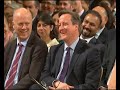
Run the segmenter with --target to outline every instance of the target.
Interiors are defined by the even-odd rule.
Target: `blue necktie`
[[[62,71],[60,75],[59,80],[62,82],[64,82],[65,77],[67,73],[69,67],[70,57],[70,49],[72,48],[68,47],[66,48],[67,52],[65,58],[65,59]]]

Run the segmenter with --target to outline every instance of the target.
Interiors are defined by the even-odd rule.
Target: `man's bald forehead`
[[[103,14],[104,12],[107,16],[107,13],[104,7],[98,6],[95,7],[91,10],[95,10],[100,12],[101,10]]]
[[[24,8],[20,8],[18,9],[17,9],[14,11],[13,18],[18,15],[30,15],[32,19],[32,15],[30,11]]]

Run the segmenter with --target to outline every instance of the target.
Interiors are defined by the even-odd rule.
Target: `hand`
[[[69,85],[65,83],[60,82],[60,83],[57,88],[49,86],[49,89],[51,90],[60,89],[64,89],[69,90],[75,87]]]
[[[100,86],[98,90],[107,90],[107,88],[102,86],[101,87]]]

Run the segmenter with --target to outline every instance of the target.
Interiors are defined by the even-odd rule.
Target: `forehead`
[[[23,6],[30,6],[35,5],[34,2],[35,1],[23,1]]]
[[[100,14],[103,15],[106,10],[102,7],[98,6],[92,9],[96,11]]]
[[[55,3],[55,1],[53,0],[44,0],[41,2],[46,2]]]
[[[64,14],[59,17],[59,21],[66,21],[71,20],[71,15],[69,14]]]
[[[58,13],[57,13],[53,15],[53,19],[55,17],[59,18],[59,17]]]
[[[44,24],[44,23],[41,19],[40,21],[39,19],[38,24]]]
[[[88,20],[89,22],[94,23],[99,22],[99,18],[96,16],[92,14],[88,14],[86,15],[84,20]]]
[[[59,3],[61,4],[65,4],[63,3],[67,4],[70,4],[70,1],[68,0],[60,0]]]
[[[17,13],[15,16],[14,14],[13,21],[18,21],[16,22],[20,21],[24,21],[27,20],[32,21],[32,17],[30,13]]]

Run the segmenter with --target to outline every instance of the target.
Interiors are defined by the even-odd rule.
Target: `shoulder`
[[[50,51],[52,52],[56,52],[61,48],[63,48],[64,42],[62,42],[56,45],[52,46],[51,45]]]
[[[27,44],[29,46],[34,46],[37,47],[35,46],[42,47],[47,47],[46,43],[42,40],[33,32],[32,32]]]
[[[100,55],[100,52],[98,48],[96,47],[92,47],[86,50],[88,58],[89,57],[95,57]]]
[[[5,50],[6,50],[16,45],[17,45],[17,39],[15,39],[11,41],[6,45]]]

